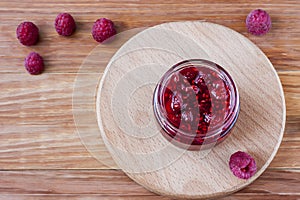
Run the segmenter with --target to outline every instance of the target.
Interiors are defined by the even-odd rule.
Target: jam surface
[[[164,80],[159,87],[161,96],[157,101],[160,107],[162,116],[168,122],[162,125],[167,134],[179,142],[194,145],[199,145],[203,144],[204,140],[217,130],[226,131],[231,124],[224,126],[233,113],[232,106],[232,88],[224,74],[217,69],[205,66],[189,64],[172,72],[168,75],[163,77]],[[222,131],[221,133],[209,139],[212,141],[205,141],[205,143],[211,143],[223,138]]]

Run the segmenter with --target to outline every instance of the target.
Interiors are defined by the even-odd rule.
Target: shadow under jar
[[[159,81],[155,89],[153,99],[154,113],[157,120],[163,130],[162,133],[166,139],[177,146],[190,150],[197,150],[210,148],[219,143],[225,138],[233,127],[238,117],[239,111],[239,96],[237,88],[231,76],[219,65],[210,61],[199,59],[193,59],[180,62],[168,70]]]

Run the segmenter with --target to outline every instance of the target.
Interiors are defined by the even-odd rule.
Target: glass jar
[[[230,75],[219,65],[210,61],[199,59],[193,59],[180,62],[169,69],[163,76],[158,83],[155,89],[153,99],[154,114],[158,122],[163,129],[162,133],[169,141],[178,146],[191,150],[199,150],[207,146],[211,147],[220,142],[226,137],[236,122],[239,112],[239,94],[235,83]]]

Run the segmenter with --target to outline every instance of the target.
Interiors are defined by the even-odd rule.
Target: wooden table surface
[[[106,17],[114,21],[119,32],[139,27],[151,26],[166,22],[193,20],[204,20],[228,26],[246,36],[261,48],[272,62],[278,73],[283,85],[287,108],[287,122],[283,141],[275,158],[267,170],[252,185],[224,199],[300,199],[300,0],[263,0],[242,1],[225,0],[215,1],[211,0],[203,1],[188,0],[184,1],[166,0],[162,1],[122,0],[103,1],[83,0],[73,2],[69,0],[54,1],[44,0],[19,1],[13,0],[1,0],[0,5],[0,77],[0,184],[0,199],[147,199],[163,199],[133,182],[121,170],[108,168],[92,157],[82,144],[77,134],[72,111],[72,100],[73,84],[82,61],[97,44],[92,38],[90,33],[93,23],[97,18]],[[271,16],[273,27],[267,35],[262,37],[256,37],[247,33],[245,26],[245,17],[254,8],[262,8],[267,10]],[[18,24],[24,20],[34,21],[40,29],[40,41],[37,46],[29,47],[21,46],[15,37],[15,30]],[[65,11],[70,12],[76,20],[78,28],[75,34],[71,38],[58,37],[52,24],[57,14]],[[33,50],[39,52],[45,59],[46,70],[41,76],[29,76],[23,67],[23,61],[27,54]]]

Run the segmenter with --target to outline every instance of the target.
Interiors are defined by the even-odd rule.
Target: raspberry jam
[[[174,66],[165,73],[155,88],[153,100],[154,108],[154,112],[158,122],[164,130],[162,133],[167,139],[176,145],[192,150],[198,150],[202,146],[218,143],[224,139],[234,125],[237,119],[239,111],[239,97],[237,89],[234,82],[228,73],[220,66],[212,62],[195,58],[194,60],[187,60],[179,63]]]

